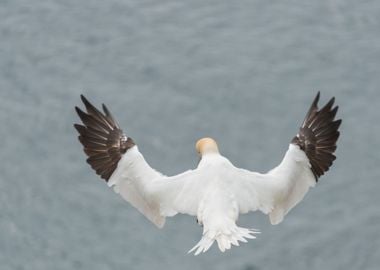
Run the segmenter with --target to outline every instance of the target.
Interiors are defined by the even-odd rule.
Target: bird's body
[[[229,160],[217,153],[213,154],[206,154],[202,159],[197,169],[200,170],[205,177],[203,182],[199,188],[202,192],[199,203],[197,214],[197,219],[199,223],[203,225],[203,235],[201,241],[189,251],[195,251],[195,254],[199,254],[202,251],[207,251],[216,239],[219,248],[222,252],[234,245],[239,245],[237,241],[246,241],[245,238],[254,238],[253,234],[258,232],[256,231],[237,227],[236,222],[239,216],[238,194],[230,188],[238,176],[237,168],[233,166]]]
[[[335,158],[333,154],[339,134],[337,130],[340,124],[340,120],[333,121],[338,107],[332,109],[333,99],[319,112],[317,108],[319,93],[311,107],[299,132],[290,145],[288,150],[279,166],[264,174],[237,168],[225,157],[220,154],[217,143],[212,138],[203,138],[197,142],[196,149],[201,158],[197,168],[172,177],[166,176],[151,168],[139,151],[133,140],[123,135],[116,122],[104,105],[104,115],[82,97],[87,109],[87,114],[78,109],[77,110],[85,126],[76,125],[84,150],[89,157],[88,162],[108,183],[118,193],[150,220],[159,227],[163,226],[166,218],[180,213],[195,216],[199,224],[203,226],[203,234],[201,240],[191,250],[197,254],[207,251],[216,240],[222,252],[234,245],[239,245],[239,241],[246,242],[246,238],[255,238],[256,230],[243,228],[236,225],[239,215],[258,210],[269,215],[272,224],[278,224],[291,209],[302,200],[310,187],[314,186],[318,177],[328,170]]]

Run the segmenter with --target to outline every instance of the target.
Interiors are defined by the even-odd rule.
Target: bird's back
[[[198,169],[207,169],[207,175],[205,175],[203,193],[202,199],[199,205],[198,214],[198,220],[203,226],[203,236],[200,241],[191,251],[195,250],[195,254],[207,251],[216,239],[220,250],[224,251],[231,248],[231,245],[238,245],[238,241],[246,241],[245,238],[254,238],[253,234],[257,232],[255,231],[238,227],[235,223],[239,214],[239,207],[235,195],[230,188],[234,177],[233,172],[234,166],[224,157],[220,155],[211,155],[204,158],[199,165]]]

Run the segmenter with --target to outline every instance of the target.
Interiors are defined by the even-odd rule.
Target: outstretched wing
[[[75,108],[84,125],[74,124],[74,126],[79,133],[79,140],[82,144],[85,152],[88,157],[87,161],[97,174],[107,182],[109,186],[113,186],[115,191],[121,195],[125,200],[129,202],[151,221],[159,227],[163,227],[165,220],[165,216],[171,216],[177,213],[196,214],[199,196],[193,194],[197,193],[195,189],[199,180],[197,171],[189,171],[179,175],[171,177],[164,176],[149,166],[135,144],[133,140],[125,135],[106,106],[103,104],[103,113],[94,106],[82,95],[81,97],[86,109],[86,113],[77,107]]]
[[[310,187],[314,186],[320,176],[327,172],[336,158],[334,154],[336,149],[336,145],[339,135],[338,129],[342,120],[334,120],[339,106],[333,107],[335,99],[333,98],[319,111],[318,104],[320,93],[318,92],[302,124],[298,133],[293,139],[286,154],[280,165],[270,171],[266,174],[261,174],[240,169],[238,171],[241,187],[245,187],[239,202],[241,212],[246,212],[256,210],[260,210],[269,215],[272,224],[277,224],[281,222],[286,214],[298,203],[302,200]]]

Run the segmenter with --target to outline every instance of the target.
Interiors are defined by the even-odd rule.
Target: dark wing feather
[[[322,109],[318,110],[318,104],[320,93],[318,92],[304,120],[296,137],[293,138],[292,143],[300,146],[300,147],[306,154],[310,162],[312,171],[317,181],[319,177],[325,173],[333,163],[336,158],[334,154],[336,147],[336,143],[340,134],[338,130],[342,120],[334,120],[339,106],[333,107],[336,98],[332,98]]]
[[[84,125],[77,124],[73,124],[79,134],[79,140],[84,147],[84,151],[88,157],[87,161],[97,174],[107,181],[115,170],[119,161],[124,153],[129,149],[135,145],[134,141],[125,135],[110,112],[104,104],[102,106],[104,113],[103,113],[95,107],[81,94],[81,99],[85,106],[86,112],[83,111],[77,107],[75,108],[78,115],[82,121]]]

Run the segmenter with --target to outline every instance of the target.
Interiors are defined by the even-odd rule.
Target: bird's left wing
[[[191,170],[175,176],[169,177],[164,175],[150,167],[146,161],[133,140],[125,135],[110,112],[103,103],[103,113],[94,106],[82,95],[81,97],[86,109],[86,113],[76,106],[76,110],[84,125],[76,124],[74,126],[79,134],[79,139],[84,148],[84,151],[88,157],[87,162],[110,186],[114,187],[115,192],[120,194],[125,200],[129,202],[158,227],[162,227],[165,222],[165,217],[181,213],[196,215],[199,200],[200,170]]]
[[[136,145],[130,150],[121,159],[117,168],[109,180],[108,185],[114,187],[115,192],[119,193],[128,201],[133,196],[139,195],[140,199],[152,207],[156,208],[161,217],[173,216],[179,213],[197,216],[198,205],[200,201],[202,190],[202,169],[189,170],[174,176],[165,176],[152,169],[139,151]]]
[[[277,167],[265,174],[262,174],[241,169],[236,169],[235,173],[238,180],[234,186],[234,192],[238,197],[240,212],[244,213],[251,211],[260,210],[269,215],[272,224],[277,224],[281,222],[286,214],[298,203],[303,199],[310,187],[314,186],[318,180],[318,178],[326,172],[336,158],[334,154],[339,133],[338,129],[342,120],[334,120],[339,106],[333,108],[334,98],[331,99],[320,111],[317,106],[320,94],[318,93],[309,110],[304,120],[298,133],[292,141],[281,163]]]

